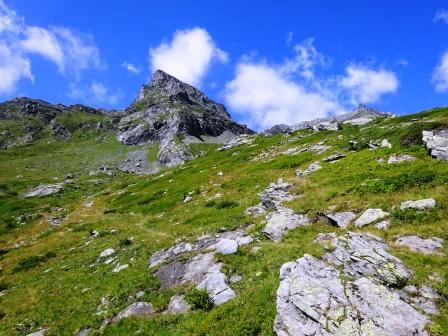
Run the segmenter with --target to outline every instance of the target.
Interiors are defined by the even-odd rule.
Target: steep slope
[[[233,121],[223,105],[212,101],[200,91],[160,70],[154,73],[151,83],[143,86],[137,99],[126,111],[126,116],[121,119],[119,127],[118,141],[128,145],[134,145],[160,142],[160,148],[157,158],[159,163],[164,166],[175,166],[193,157],[188,148],[188,144],[194,142],[223,143],[245,133],[254,133],[250,129]]]

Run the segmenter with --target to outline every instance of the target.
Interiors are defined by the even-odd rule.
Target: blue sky
[[[23,95],[66,104],[81,103],[97,107],[124,108],[134,99],[141,85],[149,80],[153,69],[160,68],[201,89],[212,98],[225,104],[236,119],[258,130],[281,121],[289,124],[319,116],[347,111],[361,103],[398,114],[410,113],[437,106],[447,105],[448,93],[448,1],[220,1],[94,1],[42,0],[38,1],[0,0],[0,100]]]

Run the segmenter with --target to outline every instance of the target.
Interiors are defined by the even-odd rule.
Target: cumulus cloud
[[[437,11],[434,18],[434,22],[442,21],[446,24],[448,24],[448,11],[444,9],[442,9]]]
[[[78,80],[82,71],[93,68],[101,68],[102,65],[98,49],[91,36],[79,34],[65,27],[51,27],[47,28],[36,26],[28,26],[25,22],[24,18],[19,16],[17,13],[6,6],[3,0],[0,0],[0,40],[2,43],[2,51],[3,55],[7,54],[6,50],[12,51],[17,59],[13,60],[8,58],[4,58],[0,60],[3,74],[9,74],[0,86],[0,93],[9,93],[14,90],[19,80],[23,78],[28,79],[32,79],[30,54],[36,54],[42,56],[56,65],[60,73],[72,79]]]
[[[373,103],[378,101],[382,95],[395,92],[399,85],[399,81],[396,75],[391,71],[383,69],[376,70],[360,64],[350,64],[346,69],[346,75],[341,78],[341,86],[349,90],[349,94],[353,103]]]
[[[124,67],[128,72],[132,73],[137,74],[141,72],[141,69],[137,66],[126,61],[122,63],[122,67]]]
[[[13,50],[4,42],[0,41],[0,93],[10,93],[15,90],[16,86],[20,79],[25,78],[33,81],[33,76],[31,72],[31,68],[29,60],[17,53]]]
[[[205,29],[199,28],[192,28],[194,29],[180,30],[176,31],[171,41],[163,43],[156,47],[149,50],[150,61],[152,72],[160,69],[191,85],[200,85],[203,78],[213,61],[216,61],[224,63],[228,61],[228,57],[227,53],[218,48],[209,34]]]
[[[241,116],[244,121],[252,127],[256,129],[266,128],[275,124],[283,123],[286,124],[294,124],[300,121],[312,119],[316,117],[323,117],[332,112],[341,112],[341,108],[337,102],[326,96],[321,92],[311,92],[306,90],[306,88],[284,76],[281,71],[264,63],[255,64],[242,62],[238,65],[235,78],[226,85],[225,98],[230,107]]]
[[[19,42],[25,51],[39,54],[52,61],[58,66],[61,72],[63,72],[65,67],[64,56],[63,52],[57,39],[55,35],[51,32],[46,29],[39,27],[27,27],[25,31],[25,39]]]
[[[94,104],[103,104],[112,106],[117,104],[123,95],[121,91],[113,91],[108,88],[102,83],[95,81],[93,81],[90,85],[82,86],[72,83],[70,85],[70,90],[69,95],[72,99],[79,100]]]
[[[435,68],[433,72],[432,78],[432,82],[437,92],[448,92],[448,51],[446,51],[442,56],[439,63]]]
[[[375,69],[361,64],[350,64],[346,69],[346,74],[342,76],[323,76],[318,69],[330,67],[330,59],[316,50],[312,39],[308,39],[294,47],[295,56],[279,64],[270,64],[264,61],[255,61],[249,57],[243,57],[237,65],[235,77],[227,83],[224,93],[225,100],[232,110],[245,122],[251,127],[258,130],[280,123],[295,124],[301,121],[347,112],[359,103],[369,103],[378,102],[383,95],[397,90],[399,82],[394,72],[382,69]]]

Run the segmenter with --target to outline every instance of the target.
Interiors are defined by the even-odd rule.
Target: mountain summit
[[[204,93],[192,86],[187,84],[158,69],[154,74],[150,83],[142,87],[138,97],[126,111],[119,125],[118,141],[128,145],[150,144],[159,143],[160,149],[157,158],[159,163],[164,166],[173,166],[190,159],[192,155],[188,149],[187,144],[196,142],[223,143],[245,133],[254,133],[250,129],[233,121],[224,106],[209,99]]]

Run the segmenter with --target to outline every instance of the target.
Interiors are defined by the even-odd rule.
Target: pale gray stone
[[[33,333],[27,334],[27,336],[43,336],[47,333],[49,329],[45,328],[47,329],[42,329],[38,331]]]
[[[102,252],[101,253],[99,257],[103,258],[108,257],[115,253],[115,250],[113,248],[109,248],[107,249]]]
[[[393,164],[405,162],[414,161],[415,159],[415,157],[406,154],[402,155],[401,155],[393,154],[395,155],[391,155],[388,159],[388,164]]]
[[[216,244],[216,251],[225,255],[227,254],[231,254],[236,253],[236,252],[238,248],[238,243],[234,240],[226,238],[221,238]]]
[[[295,198],[288,192],[292,188],[292,184],[285,182],[281,178],[275,183],[271,183],[266,190],[259,194],[260,199],[265,207],[269,209],[276,209],[283,204],[281,202],[290,201]]]
[[[158,265],[161,263],[174,258],[179,255],[190,252],[193,250],[193,246],[189,243],[183,242],[170,248],[165,250],[162,250],[158,251],[151,256],[150,261],[150,267],[153,267]]]
[[[255,216],[259,216],[264,214],[265,212],[266,214],[266,208],[261,202],[258,204],[250,207],[245,210],[245,214]]]
[[[215,264],[210,268],[209,268],[203,279],[197,286],[198,289],[205,289],[209,294],[215,305],[219,305],[224,303],[228,301],[236,296],[235,292],[227,285],[227,278],[225,274],[221,272],[221,268],[222,264]]]
[[[375,225],[376,228],[381,230],[385,230],[389,228],[390,224],[390,220],[386,220],[382,221],[376,224]]]
[[[383,139],[381,143],[381,147],[388,148],[392,148],[392,144],[390,144],[390,143],[387,139]]]
[[[310,221],[306,215],[299,215],[294,213],[291,209],[282,207],[278,207],[276,211],[266,216],[267,223],[263,231],[263,233],[267,235],[269,239],[273,240],[275,242],[280,242],[283,236],[288,232],[300,226],[304,226],[309,225]]]
[[[433,237],[433,238],[424,239],[419,237],[415,235],[405,236],[399,238],[394,241],[397,246],[404,246],[409,248],[410,250],[427,254],[436,253],[442,248],[443,244],[443,239]]]
[[[352,212],[340,212],[338,213],[330,214],[326,214],[326,216],[330,221],[332,224],[341,228],[345,228],[356,218],[356,214]]]
[[[40,197],[49,195],[57,193],[61,191],[64,187],[64,183],[55,183],[57,184],[53,184],[41,185],[25,194],[24,197],[28,198],[35,197]]]
[[[321,169],[322,168],[319,162],[317,161],[311,164],[310,164],[308,168],[304,170],[298,169],[296,171],[296,175],[300,177],[306,176]]]
[[[241,281],[242,279],[243,278],[239,275],[234,275],[229,279],[230,283],[236,283]]]
[[[448,130],[444,129],[445,130],[433,131],[423,131],[422,138],[426,148],[431,156],[439,160],[448,160]]]
[[[406,209],[410,209],[408,208],[420,210],[434,208],[436,204],[435,200],[431,198],[428,199],[424,199],[412,201],[413,200],[403,202],[401,203],[400,208],[401,210]]]
[[[171,297],[168,307],[164,313],[165,314],[175,314],[184,313],[190,310],[190,306],[188,304],[185,300],[183,295],[175,295]]]
[[[147,316],[151,315],[155,313],[155,311],[151,303],[145,302],[135,302],[120,312],[112,319],[112,323],[114,323],[118,322],[123,319],[132,316]]]
[[[353,223],[358,227],[362,227],[369,224],[374,222],[385,218],[389,216],[389,213],[386,212],[381,209],[368,209]]]
[[[347,156],[341,153],[337,153],[335,154],[334,154],[328,157],[323,159],[324,162],[334,162],[339,160]]]

